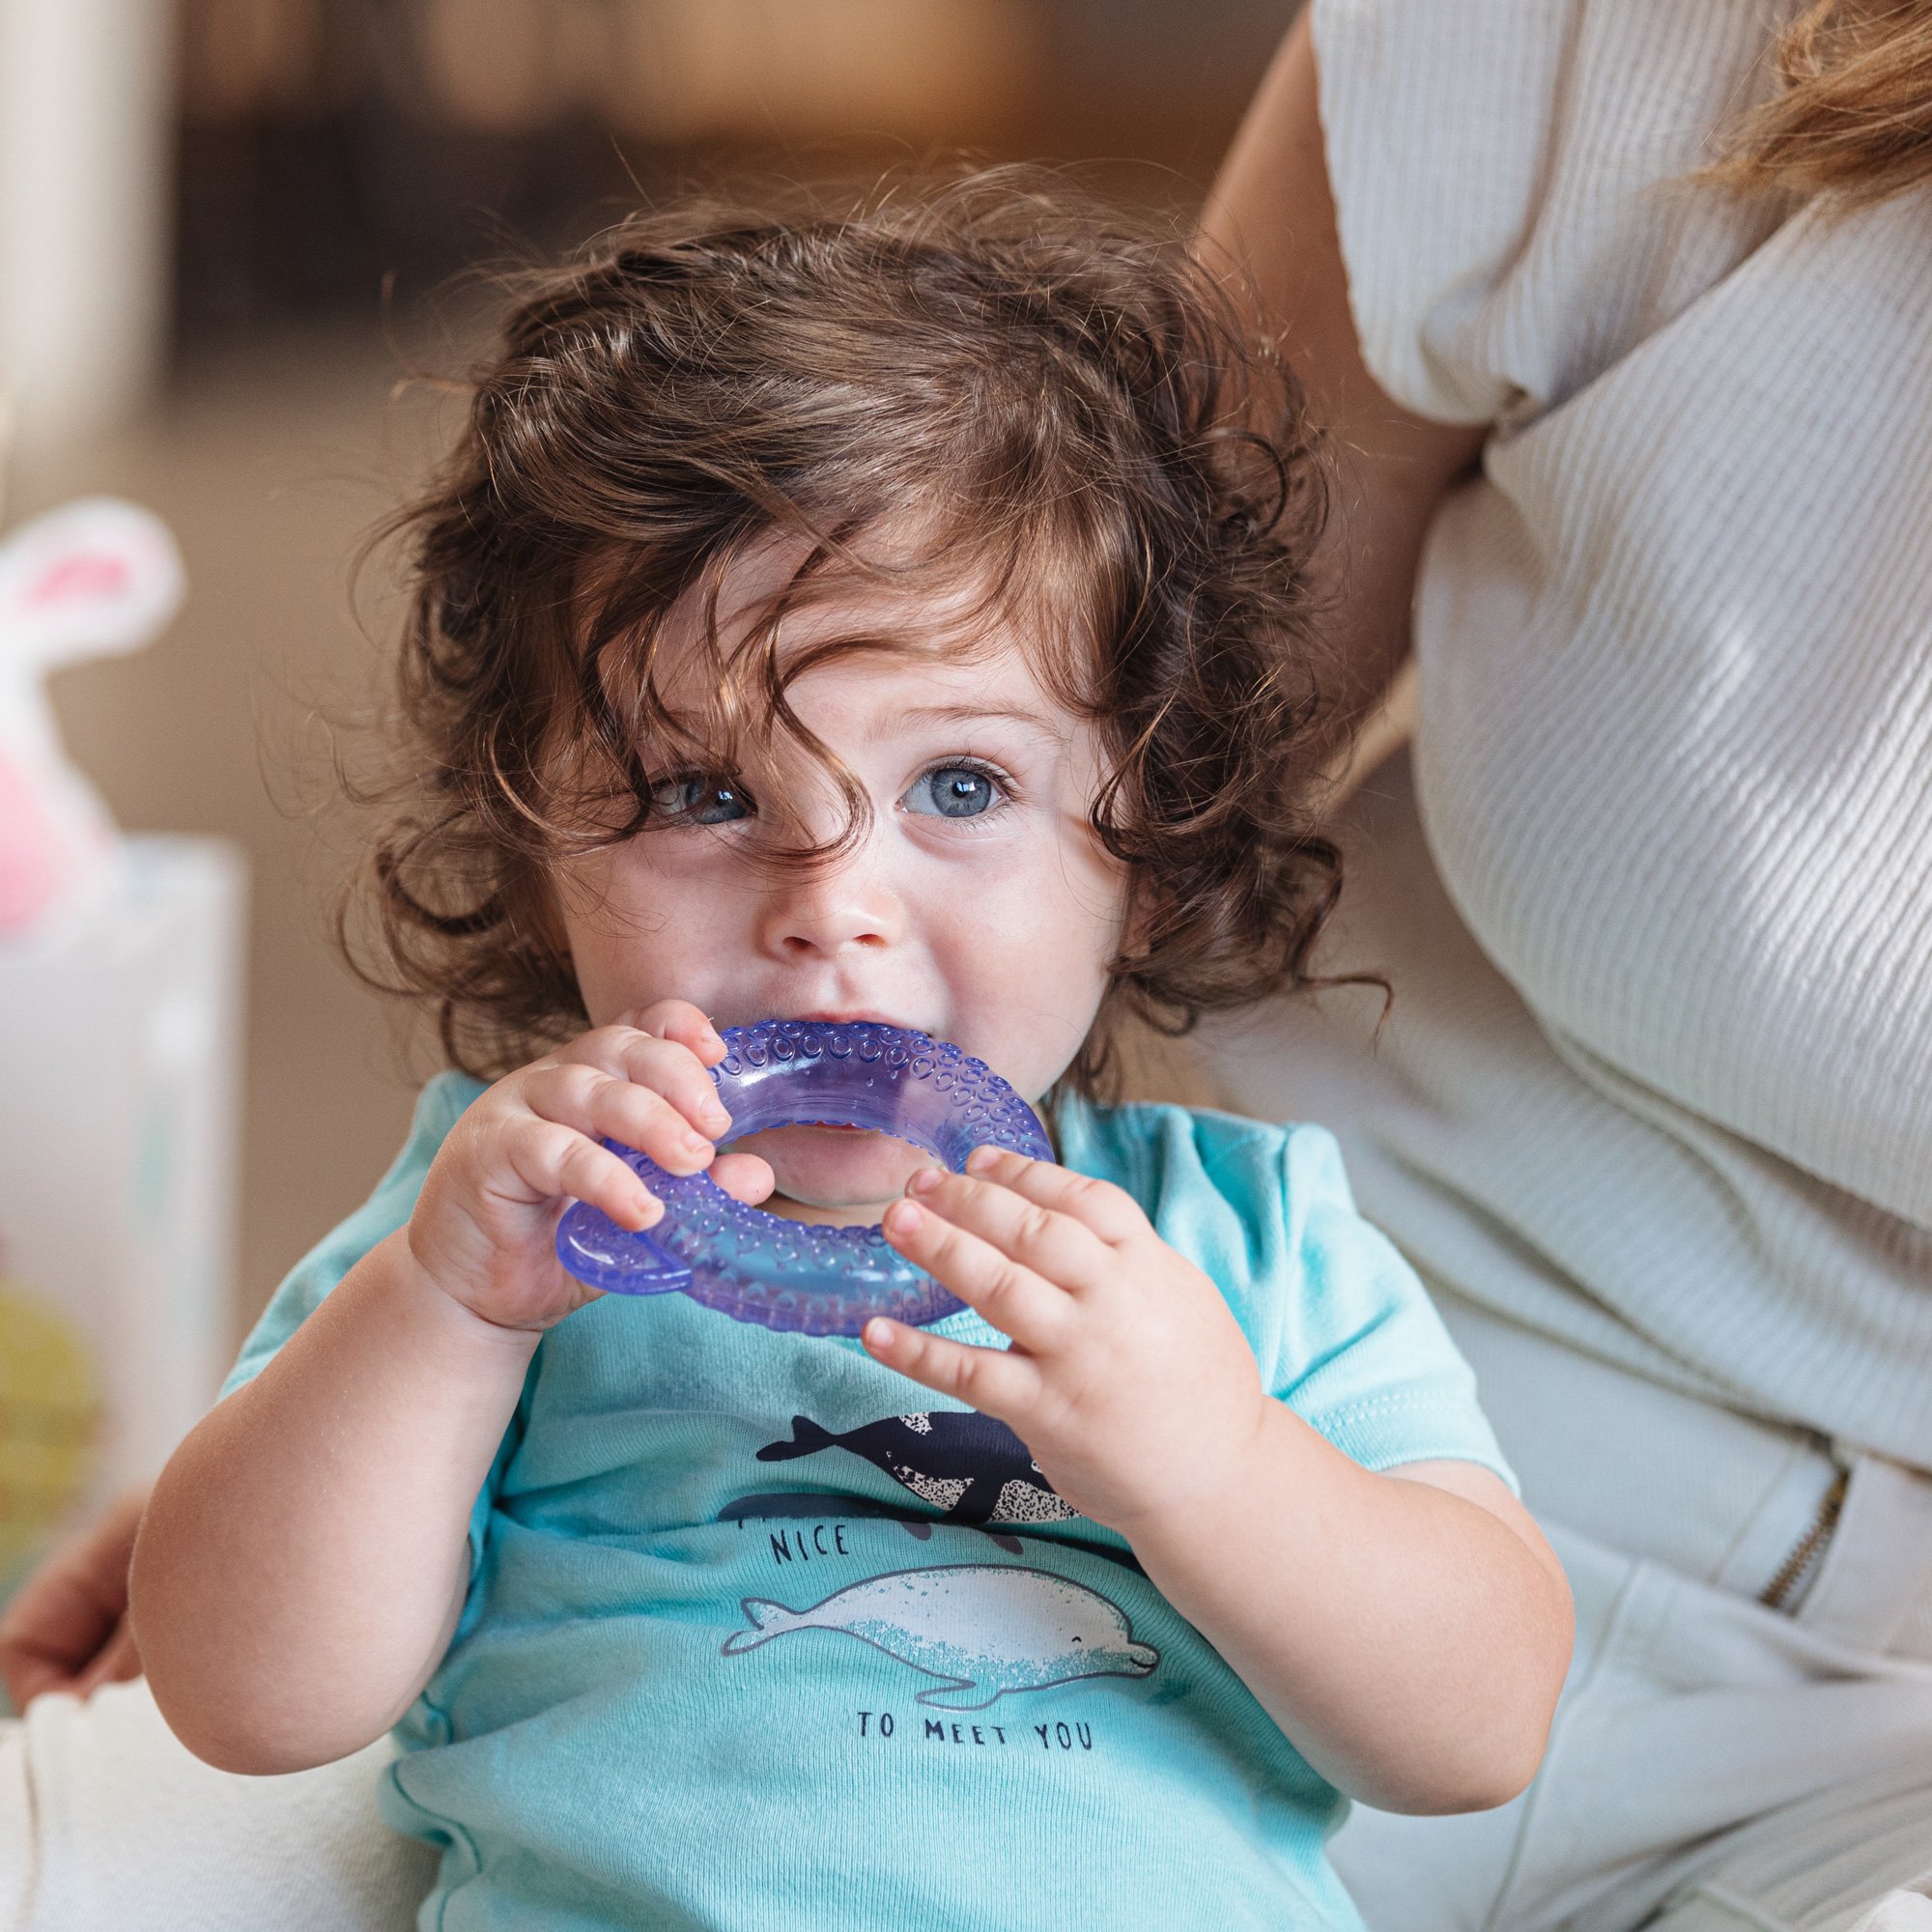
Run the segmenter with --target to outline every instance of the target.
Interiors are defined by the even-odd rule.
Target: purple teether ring
[[[605,1292],[637,1294],[678,1291],[737,1320],[812,1335],[857,1335],[874,1314],[923,1326],[957,1311],[963,1304],[890,1247],[879,1227],[822,1227],[787,1220],[736,1202],[706,1176],[673,1177],[640,1152],[608,1142],[666,1204],[666,1216],[647,1234],[630,1233],[585,1203],[566,1212],[556,1234],[556,1253],[571,1275]],[[835,1124],[884,1131],[920,1147],[957,1172],[977,1146],[992,1144],[1050,1161],[1052,1149],[1033,1109],[982,1062],[919,1032],[871,1024],[774,1020],[723,1032],[727,1054],[712,1074],[737,1137],[786,1124]]]

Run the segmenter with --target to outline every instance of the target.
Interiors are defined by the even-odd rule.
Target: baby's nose
[[[889,948],[905,936],[905,906],[888,884],[863,864],[849,863],[832,867],[806,867],[775,881],[765,909],[763,941],[768,951],[789,960],[851,950],[867,951]]]

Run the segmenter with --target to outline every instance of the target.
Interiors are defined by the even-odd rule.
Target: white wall
[[[167,332],[174,8],[170,0],[0,0],[0,385],[11,404],[18,455],[27,456],[113,428],[146,399],[158,377]]]

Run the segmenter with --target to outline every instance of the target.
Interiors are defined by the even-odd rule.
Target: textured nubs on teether
[[[663,1243],[692,1267],[692,1283],[685,1293],[740,1320],[809,1334],[857,1334],[868,1319],[881,1313],[919,1326],[953,1311],[961,1304],[892,1249],[877,1227],[822,1227],[795,1222],[733,1202],[715,1189],[689,1213],[680,1202],[679,1226]]]
[[[776,1020],[725,1032],[726,1056],[715,1072],[721,1092],[740,1135],[785,1123],[824,1122],[871,1128],[909,1139],[957,1168],[975,1146],[991,1143],[1048,1159],[1052,1152],[1031,1107],[980,1060],[916,1031],[866,1023],[820,1023]]]

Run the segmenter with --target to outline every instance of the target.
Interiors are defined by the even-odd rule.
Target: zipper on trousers
[[[1794,1595],[1814,1571],[1841,1515],[1849,1487],[1850,1471],[1840,1467],[1819,1504],[1813,1520],[1760,1594],[1758,1601],[1769,1608],[1783,1609],[1794,1603]]]

